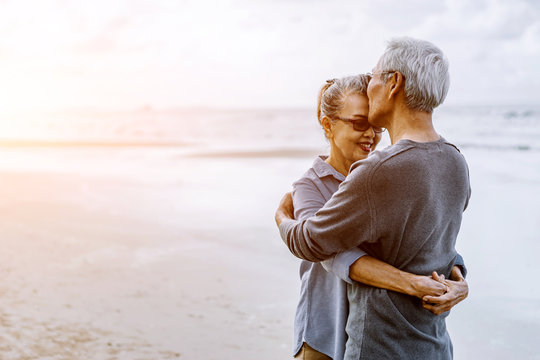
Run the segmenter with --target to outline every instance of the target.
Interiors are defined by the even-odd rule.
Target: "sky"
[[[315,105],[317,91],[326,79],[370,71],[383,51],[387,40],[397,36],[410,36],[432,41],[444,51],[450,62],[452,84],[446,103],[473,105],[509,104],[538,104],[540,99],[540,2],[532,0],[449,0],[445,1],[413,0],[348,1],[300,0],[150,0],[106,0],[80,1],[58,0],[0,0],[0,114],[21,111],[80,109],[114,110],[147,107],[158,109],[182,107],[250,108],[267,107],[310,107]]]

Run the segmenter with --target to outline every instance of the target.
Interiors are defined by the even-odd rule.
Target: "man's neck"
[[[435,130],[432,120],[432,114],[427,112],[404,109],[405,110],[397,111],[392,115],[388,126],[388,130],[392,144],[405,139],[417,142],[428,142],[440,140],[440,137]]]

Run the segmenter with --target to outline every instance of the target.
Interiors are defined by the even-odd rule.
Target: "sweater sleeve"
[[[454,261],[454,266],[459,266],[461,270],[463,277],[466,277],[467,273],[467,269],[465,265],[463,257],[458,253]]]
[[[360,161],[352,165],[349,175],[329,201],[312,217],[302,220],[287,220],[282,223],[279,229],[283,240],[293,254],[300,258],[315,262],[325,260],[340,252],[346,251],[374,238],[373,219],[369,194],[371,172],[367,161]]]
[[[325,197],[319,190],[317,186],[311,179],[304,177],[294,183],[292,194],[295,219],[302,220],[309,218],[315,215],[317,211],[323,207],[326,201]],[[349,276],[349,270],[351,265],[358,259],[367,254],[359,248],[354,248],[337,254],[322,262],[323,268],[327,271],[332,273],[342,280],[352,284],[352,280]]]

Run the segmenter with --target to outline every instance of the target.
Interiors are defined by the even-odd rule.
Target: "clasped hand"
[[[440,315],[449,310],[458,303],[465,299],[468,295],[468,285],[464,278],[462,277],[460,272],[455,266],[451,276],[456,279],[454,280],[445,279],[444,275],[439,275],[435,272],[432,273],[432,279],[437,281],[442,284],[446,285],[448,290],[444,294],[436,296],[431,295],[427,295],[422,298],[422,304],[424,308],[436,315]]]

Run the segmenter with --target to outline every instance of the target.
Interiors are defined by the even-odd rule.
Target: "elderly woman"
[[[434,274],[433,278],[404,272],[367,254],[358,247],[337,255],[322,263],[315,263],[303,260],[300,265],[301,291],[295,318],[293,353],[295,359],[331,359],[338,360],[343,359],[347,337],[345,330],[348,314],[347,285],[355,281],[417,297],[421,299],[427,295],[438,296],[446,292],[447,288]],[[318,156],[312,166],[293,186],[292,194],[296,219],[301,220],[311,217],[319,210],[338,188],[347,175],[351,165],[355,162],[366,158],[377,146],[385,129],[371,126],[367,121],[368,111],[368,99],[366,94],[369,78],[366,74],[330,80],[320,89],[317,112],[318,120],[330,144],[330,152],[328,156]],[[463,266],[463,259],[458,255],[452,274],[453,278],[462,278],[459,266]],[[468,288],[452,296],[453,302],[444,309],[449,308],[466,297]],[[434,312],[439,311],[426,303],[426,308]]]

